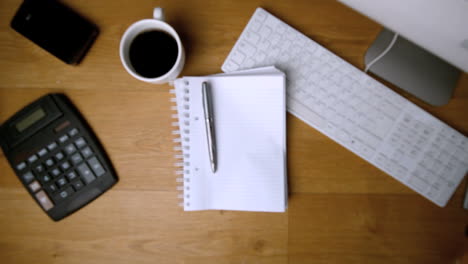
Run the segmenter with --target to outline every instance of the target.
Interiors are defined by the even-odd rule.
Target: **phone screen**
[[[53,0],[25,0],[14,17],[11,23],[11,27],[24,36],[65,62],[71,64],[77,64],[82,58],[91,45],[98,33],[97,27],[69,8],[58,2]]]

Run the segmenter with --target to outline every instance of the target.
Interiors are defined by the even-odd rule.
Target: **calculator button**
[[[61,152],[57,152],[59,153],[56,153],[55,157],[57,161],[59,161],[63,159],[64,158],[64,154]]]
[[[54,177],[58,177],[61,173],[61,172],[58,168],[54,168],[51,172],[51,173]]]
[[[82,156],[78,153],[77,153],[73,155],[72,155],[70,159],[71,159],[71,162],[75,165],[76,165],[82,162],[83,160]]]
[[[42,148],[42,150],[41,148],[37,154],[40,156],[38,157],[44,157],[48,152],[46,148]]]
[[[79,173],[84,180],[86,184],[88,184],[95,180],[96,178],[93,173],[85,162],[77,167]]]
[[[58,187],[61,188],[67,184],[67,180],[63,177],[59,178],[56,182]]]
[[[55,198],[54,200],[59,202],[60,201],[61,201],[72,195],[74,192],[73,188],[72,187],[68,187],[68,188],[58,193],[54,198]]]
[[[94,172],[98,177],[103,175],[105,172],[105,171],[102,166],[99,162],[96,157],[94,157],[90,159],[89,158],[88,163],[91,167]]]
[[[90,147],[89,146],[87,147],[82,150],[81,151],[82,155],[86,158],[88,158],[93,155],[93,153]]]
[[[43,176],[39,177],[42,182],[46,183],[50,181],[51,179],[51,178],[48,174],[44,174],[46,175],[41,175]]]
[[[74,153],[75,151],[76,153],[76,147],[72,144],[67,145],[65,148],[65,152],[68,154],[66,155],[70,155]]]
[[[53,160],[53,159],[50,158],[46,160],[45,163],[47,167],[51,167],[55,164]]]
[[[69,136],[65,134],[60,137],[59,138],[59,143],[62,144],[68,141],[69,137]]]
[[[22,175],[22,179],[27,183],[31,182],[34,178],[34,175],[30,172],[26,172],[26,173]]]
[[[79,149],[85,146],[86,144],[86,142],[84,138],[82,137],[78,138],[75,142],[75,144]]]
[[[71,138],[72,137],[76,136],[78,133],[79,132],[77,128],[74,128],[72,129],[68,132],[68,134]]]
[[[37,155],[34,154],[27,159],[30,164],[31,164],[37,161],[38,159]]]
[[[52,193],[57,191],[58,189],[55,183],[50,183],[52,184],[47,185],[47,189],[49,193]]]
[[[37,174],[39,174],[45,171],[45,167],[43,165],[39,165],[34,168],[34,169]]]
[[[80,180],[78,180],[72,183],[72,184],[75,191],[77,191],[81,189],[81,187],[82,189],[84,185],[82,181]]]
[[[66,161],[60,165],[61,169],[64,171],[68,170],[71,166],[69,162]]]
[[[73,172],[69,172],[66,176],[70,182],[71,181],[72,181],[77,178],[77,175],[75,171],[71,171]]]
[[[42,190],[35,194],[36,199],[37,199],[43,208],[43,209],[47,211],[54,207],[53,204],[45,192]]]
[[[26,168],[26,163],[24,162],[19,163],[17,166],[16,164],[16,169],[20,171]]]
[[[29,188],[32,192],[36,192],[40,190],[41,188],[41,186],[38,181],[33,181],[33,182],[29,184]]]
[[[47,147],[49,151],[52,151],[57,148],[58,144],[55,142],[51,142],[53,143],[50,143]]]

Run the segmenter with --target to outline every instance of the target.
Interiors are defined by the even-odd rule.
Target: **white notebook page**
[[[287,196],[285,191],[286,181],[286,166],[285,162],[286,148],[286,115],[284,74],[245,75],[237,76],[186,77],[176,83],[176,91],[182,85],[189,88],[190,121],[189,130],[189,151],[188,166],[189,190],[185,191],[184,210],[222,209],[229,210],[264,211],[281,212],[285,211]],[[213,174],[210,167],[203,110],[201,87],[204,81],[208,82],[211,88],[213,102],[218,163],[218,170]]]

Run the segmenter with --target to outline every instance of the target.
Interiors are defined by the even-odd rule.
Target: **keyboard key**
[[[82,189],[84,185],[82,181],[80,180],[76,180],[78,181],[74,181],[72,184],[73,187],[75,191],[77,191],[81,189],[81,187]]]
[[[80,153],[75,153],[77,154],[72,155],[70,159],[73,164],[76,165],[82,162],[83,160],[82,155],[81,157]]]
[[[69,172],[66,176],[67,178],[70,182],[72,181],[78,177],[75,171],[73,171]]]
[[[310,125],[383,170],[395,178],[440,206],[444,206],[468,170],[468,139],[462,134],[457,132],[409,101],[313,41],[262,9],[257,9],[222,66],[223,71],[228,72],[239,69],[246,69],[253,65],[276,65],[287,74],[288,83],[287,100],[287,110]],[[436,178],[441,180],[440,187],[434,187]],[[424,169],[427,173],[414,173],[418,168]]]
[[[40,174],[45,171],[45,167],[44,166],[40,164],[41,165],[37,165],[34,169],[34,171],[38,174]]]
[[[86,163],[80,164],[77,168],[80,175],[84,180],[86,184],[89,184],[96,179],[95,175],[93,173]]]
[[[75,141],[75,145],[80,149],[86,145],[86,142],[84,138],[82,137],[79,138]]]
[[[22,175],[22,179],[27,183],[31,182],[34,178],[34,175],[30,172],[26,172],[26,173]]]
[[[60,137],[59,138],[59,143],[62,144],[63,144],[69,140],[69,136],[65,134]]]
[[[54,206],[53,204],[47,195],[44,191],[39,191],[39,192],[35,194],[36,199],[38,200],[40,204],[43,208],[43,209],[47,211],[53,208]]]
[[[71,196],[74,192],[73,188],[71,186],[60,192],[54,197],[54,199],[56,202],[60,202]]]
[[[50,181],[51,179],[51,177],[47,174],[43,175],[40,177],[40,180],[44,183],[46,183]]]
[[[67,155],[70,155],[74,153],[75,151],[76,153],[76,147],[72,144],[68,144],[70,145],[67,145],[64,149]]]
[[[32,192],[36,192],[40,190],[41,188],[41,186],[38,181],[33,181],[33,182],[29,184],[29,188]]]
[[[44,157],[48,152],[46,148],[43,148],[39,150],[37,154],[40,156],[38,157]]]
[[[100,163],[97,159],[98,158],[94,157],[88,160],[88,164],[89,164],[97,177],[102,176],[105,172],[105,171]]]
[[[71,138],[72,137],[76,136],[79,132],[77,128],[74,128],[72,129],[68,132],[68,134]]]
[[[51,174],[53,177],[57,177],[61,175],[61,171],[57,168],[54,168],[51,172]]]
[[[59,152],[55,154],[55,158],[57,161],[61,161],[64,157],[64,154],[61,152]]]
[[[50,158],[46,160],[45,163],[47,167],[51,167],[55,164],[53,160],[53,159]]]
[[[88,147],[90,146],[86,147],[82,150],[81,151],[81,155],[82,153],[83,157],[87,159],[88,158],[93,155],[93,153],[90,147]]]
[[[29,163],[30,164],[31,164],[37,161],[38,159],[37,155],[34,154],[27,159]]]
[[[52,184],[48,184],[46,188],[48,192],[49,193],[53,193],[57,191],[58,189],[55,183],[50,183]]]
[[[50,152],[51,151],[55,150],[57,147],[59,145],[55,142],[53,142],[51,143],[47,146],[47,148]]]
[[[63,177],[59,178],[56,182],[58,187],[61,188],[67,184],[67,180]]]
[[[71,166],[69,162],[66,161],[60,165],[60,168],[63,170],[61,171],[65,171],[68,170]]]
[[[19,163],[17,166],[16,164],[16,168],[19,172],[20,171],[26,168],[26,163],[24,162]]]

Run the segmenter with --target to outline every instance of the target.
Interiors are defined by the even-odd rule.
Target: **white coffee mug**
[[[185,52],[179,36],[175,30],[168,24],[164,20],[164,12],[162,8],[156,7],[153,12],[153,19],[144,19],[136,22],[127,29],[122,38],[120,44],[120,57],[123,65],[127,71],[129,73],[134,77],[139,80],[151,83],[158,84],[166,83],[175,80],[182,71],[185,61]],[[142,76],[136,72],[129,59],[129,50],[132,42],[138,34],[151,30],[157,30],[166,32],[176,40],[178,48],[178,53],[177,58],[172,68],[166,73],[164,75],[153,78],[149,78]]]

